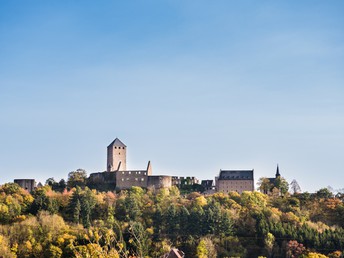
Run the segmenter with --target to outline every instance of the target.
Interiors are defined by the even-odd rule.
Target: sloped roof
[[[184,252],[181,251],[175,248],[172,248],[169,253],[166,254],[162,257],[167,258],[184,258],[184,254],[185,256]]]
[[[122,143],[117,137],[108,147],[112,146],[127,147],[124,143]]]
[[[221,170],[220,169],[219,180],[253,180],[253,174],[254,170]]]
[[[213,185],[213,180],[202,180],[201,183],[202,186],[207,187],[212,187]]]

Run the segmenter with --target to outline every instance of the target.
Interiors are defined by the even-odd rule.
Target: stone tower
[[[121,142],[117,137],[107,148],[107,171],[109,172],[114,171],[118,171],[118,170],[122,171],[126,170],[126,145]]]

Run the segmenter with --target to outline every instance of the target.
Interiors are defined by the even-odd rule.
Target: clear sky
[[[183,1],[145,1],[19,1],[1,0],[0,5],[0,184],[19,178],[33,178],[44,183],[47,178],[66,179],[69,172],[82,167],[89,173],[106,170],[106,146],[118,136],[128,147],[128,169],[143,169],[151,159],[154,174],[195,176],[200,179],[213,179],[221,169],[255,169],[255,182],[262,176],[273,177],[278,163],[282,174],[289,182],[296,178],[303,190],[311,192],[330,185],[335,189],[344,188],[344,1],[307,0],[303,1]]]

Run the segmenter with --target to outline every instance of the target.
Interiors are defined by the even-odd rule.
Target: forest
[[[239,194],[235,192],[205,195],[199,192],[183,191],[174,186],[168,189],[143,189],[136,187],[121,192],[92,189],[85,184],[76,183],[77,179],[71,175],[67,183],[57,183],[52,179],[47,180],[46,184],[30,193],[13,183],[7,183],[0,186],[0,257],[140,257],[162,257],[175,247],[185,253],[186,257],[343,257],[344,243],[344,213],[343,194],[334,195],[326,187],[314,193],[291,193],[286,192],[282,195],[276,190],[267,195],[257,191]]]

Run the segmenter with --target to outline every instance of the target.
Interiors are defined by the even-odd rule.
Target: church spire
[[[277,163],[277,168],[275,177],[277,178],[281,176],[279,172],[279,166]]]

